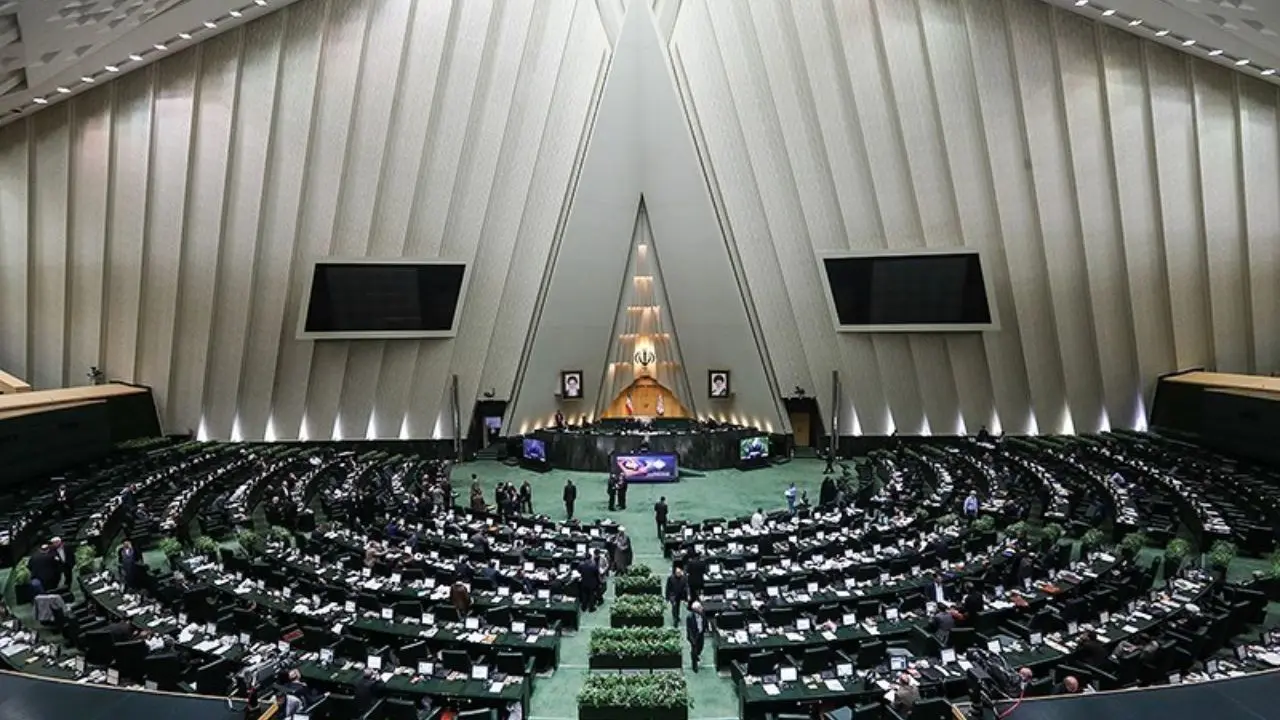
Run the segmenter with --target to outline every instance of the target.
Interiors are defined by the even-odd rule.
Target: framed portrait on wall
[[[563,399],[580,399],[582,396],[582,371],[578,370],[573,370],[569,371],[561,371],[560,376],[560,394]]]
[[[727,370],[708,370],[708,393],[710,398],[728,398],[731,393],[731,373]]]

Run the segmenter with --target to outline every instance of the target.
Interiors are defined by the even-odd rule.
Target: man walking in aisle
[[[700,602],[693,602],[690,606],[690,613],[686,620],[686,627],[687,639],[690,645],[692,671],[698,672],[700,659],[704,644],[706,631],[706,621]]]
[[[680,612],[681,603],[689,600],[689,589],[688,580],[681,567],[676,566],[665,582],[665,596],[671,607],[674,627],[678,627],[681,619]]]
[[[574,515],[574,506],[576,499],[577,491],[571,479],[568,479],[563,491],[563,499],[565,507],[567,519],[573,520]]]
[[[654,513],[658,537],[661,543],[663,539],[669,511],[665,496],[662,496],[658,502],[654,505]]]

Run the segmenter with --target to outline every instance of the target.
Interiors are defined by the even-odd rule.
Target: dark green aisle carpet
[[[475,474],[485,489],[486,501],[492,503],[492,489],[499,481],[519,484],[528,478],[533,489],[534,509],[557,520],[565,519],[561,493],[567,479],[572,478],[579,491],[575,515],[585,522],[609,516],[624,525],[632,538],[636,564],[645,563],[663,578],[670,572],[670,563],[662,557],[653,516],[653,505],[665,494],[672,520],[687,519],[698,521],[710,517],[732,517],[749,514],[759,507],[767,511],[785,506],[783,492],[792,481],[816,503],[825,463],[817,460],[797,460],[787,464],[745,472],[736,470],[711,471],[670,484],[637,484],[629,486],[627,510],[609,513],[604,473],[554,471],[538,474],[490,461],[479,461],[458,465],[452,475],[458,496],[464,500],[469,490],[471,474]],[[551,677],[538,679],[531,703],[531,720],[572,720],[577,718],[576,696],[586,674],[588,641],[591,629],[608,626],[608,609],[613,596],[612,586],[603,608],[583,618],[581,631],[562,640],[560,666]],[[689,716],[694,720],[732,720],[738,717],[737,699],[730,679],[715,674],[712,650],[709,643],[703,652],[701,672],[694,674],[690,669],[686,644],[685,666],[694,706]]]

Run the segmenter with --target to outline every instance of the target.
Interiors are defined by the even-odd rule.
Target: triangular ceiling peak
[[[618,343],[619,282],[632,268],[638,233],[646,233],[660,252],[664,320],[672,333],[679,327],[679,347],[673,347],[682,375],[669,388],[687,408],[701,416],[754,425],[770,431],[786,431],[785,419],[747,308],[746,288],[741,287],[713,203],[653,9],[647,1],[628,4],[562,234],[556,243],[549,277],[539,298],[532,336],[528,339],[505,429],[511,435],[549,424],[558,409],[571,419],[596,417],[625,385],[609,368],[624,346]],[[559,374],[565,371],[582,371],[584,398],[569,400],[557,396]],[[733,379],[731,397],[709,399],[705,381],[710,371],[728,371]]]

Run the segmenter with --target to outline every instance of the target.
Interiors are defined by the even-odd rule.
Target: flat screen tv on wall
[[[308,279],[298,331],[299,339],[406,339],[455,337],[470,268],[465,262],[327,258],[315,262]]]
[[[830,254],[820,257],[828,300],[837,330],[844,332],[942,332],[998,330],[997,315],[992,304],[988,278],[979,251],[957,247],[945,251],[862,254]]]

